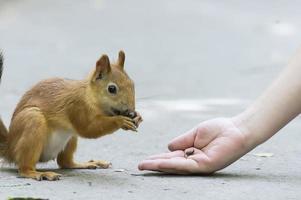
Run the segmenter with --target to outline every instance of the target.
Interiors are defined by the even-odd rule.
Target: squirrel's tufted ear
[[[120,50],[118,55],[118,59],[117,64],[121,69],[124,69],[125,58],[125,54],[123,50]]]
[[[93,76],[93,80],[103,79],[102,78],[102,77],[109,73],[110,73],[111,69],[109,58],[107,55],[102,55],[100,59],[96,62],[96,68],[95,72]]]

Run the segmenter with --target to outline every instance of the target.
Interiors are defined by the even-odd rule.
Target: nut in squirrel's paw
[[[135,126],[138,128],[140,124],[143,120],[140,114],[136,111],[132,111],[124,113],[124,116],[128,117],[132,119],[133,119]]]

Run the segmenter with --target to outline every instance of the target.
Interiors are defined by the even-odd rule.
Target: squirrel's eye
[[[108,92],[112,94],[116,94],[117,92],[117,87],[114,85],[109,85],[108,88]]]

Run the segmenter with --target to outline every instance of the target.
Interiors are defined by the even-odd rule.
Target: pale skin
[[[300,49],[272,84],[254,103],[241,113],[231,118],[219,118],[206,121],[201,123],[189,131],[177,137],[170,142],[168,146],[170,152],[151,156],[147,159],[141,162],[138,167],[141,170],[147,170],[156,171],[179,174],[193,174],[191,173],[204,174],[212,173],[226,167],[234,162],[257,146],[263,143],[279,131],[283,127],[301,113],[301,49]]]

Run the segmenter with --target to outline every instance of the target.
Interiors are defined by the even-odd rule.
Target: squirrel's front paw
[[[118,121],[120,128],[121,128],[125,130],[131,130],[137,132],[137,128],[135,124],[135,121],[132,119],[128,117],[120,116],[116,116],[118,117]]]

